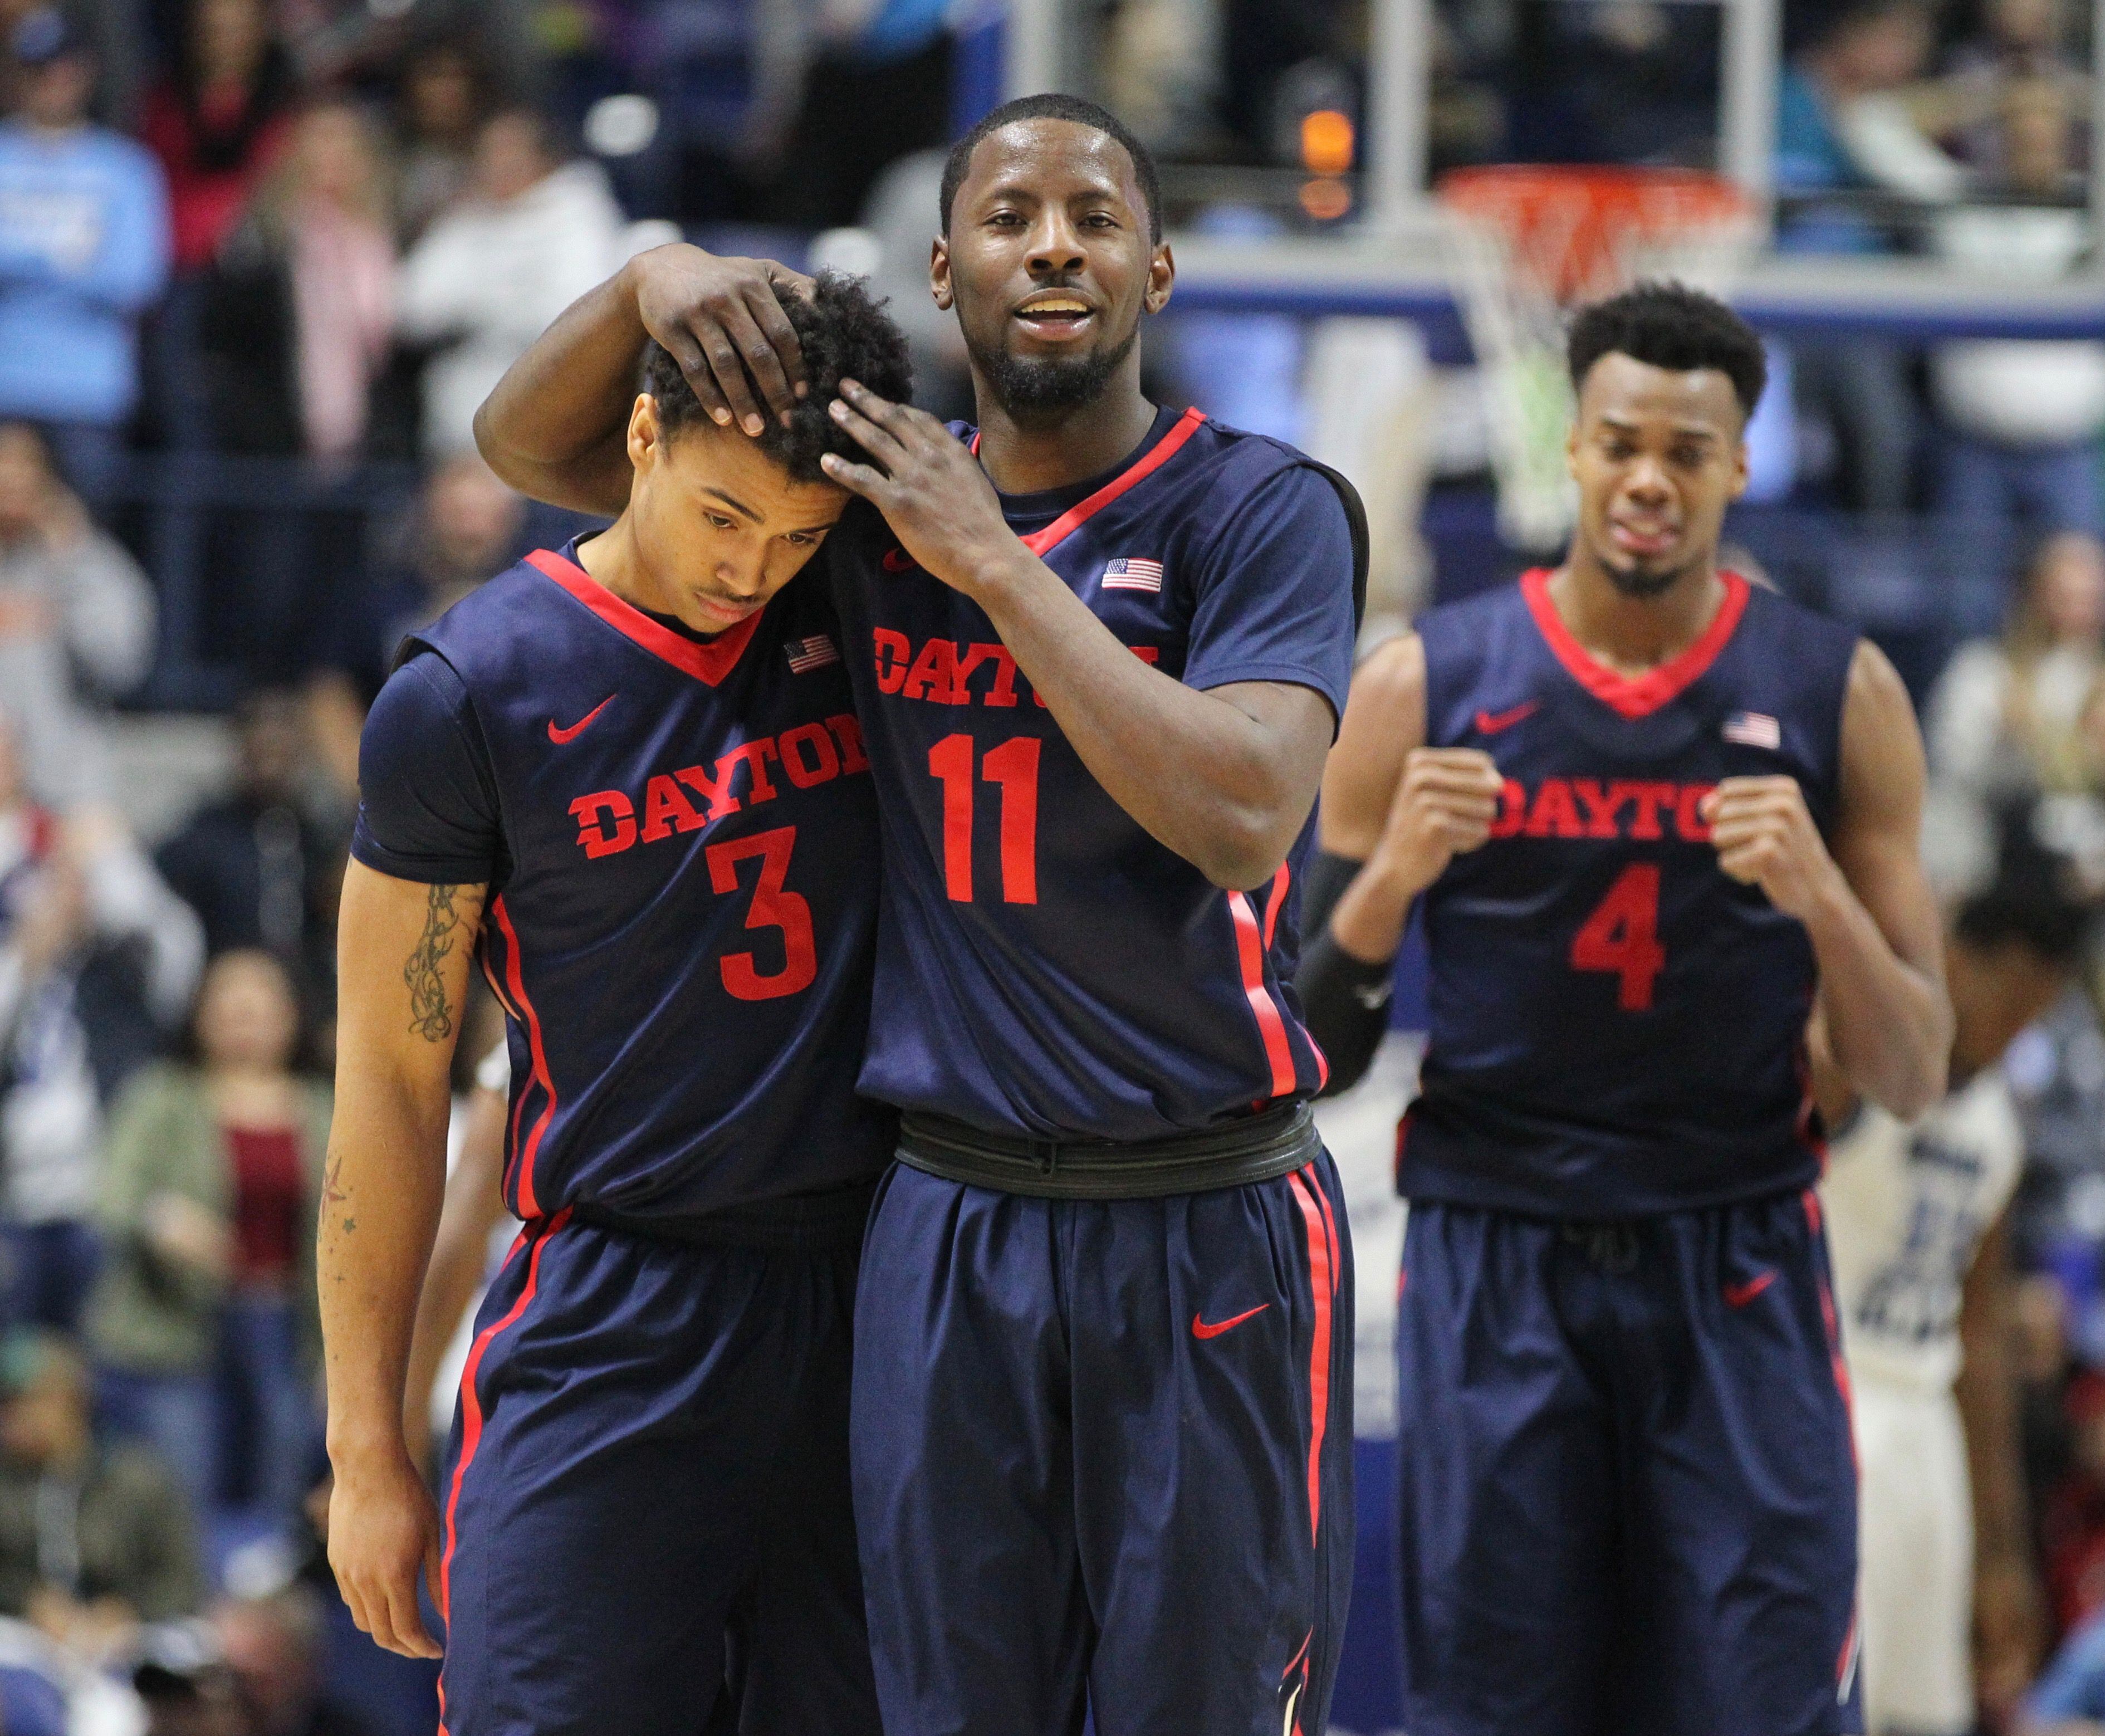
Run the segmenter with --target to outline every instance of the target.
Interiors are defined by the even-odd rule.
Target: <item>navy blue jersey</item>
[[[881,799],[886,884],[878,946],[878,1004],[862,1088],[881,1100],[1030,1138],[1155,1139],[1318,1088],[1325,1070],[1293,998],[1299,882],[1313,820],[1267,887],[1226,893],[1142,830],[1088,772],[977,606],[914,565],[875,514],[851,514],[829,544],[852,678]],[[1307,685],[1342,712],[1354,641],[1352,543],[1346,511],[1330,479],[1288,446],[1222,427],[1194,412],[1160,415],[1147,440],[1116,473],[1061,494],[1006,498],[1008,522],[1134,654],[1194,687],[1264,680]]]
[[[1562,624],[1540,570],[1512,586],[1429,612],[1419,627],[1427,661],[1427,745],[1486,750],[1505,777],[1501,812],[1484,847],[1456,857],[1423,897],[1432,973],[1430,1045],[1399,1156],[1399,1183],[1408,1197],[1564,1217],[1617,1217],[1715,1204],[1810,1184],[1819,1171],[1819,1138],[1805,1086],[1802,1040],[1816,985],[1814,955],[1803,926],[1722,871],[1698,803],[1726,776],[1785,774],[1795,778],[1824,836],[1836,814],[1841,714],[1855,634],[1730,574],[1714,622],[1683,654],[1641,678],[1625,678],[1593,662]]]
[[[868,1023],[878,870],[874,793],[824,586],[794,581],[759,615],[708,642],[686,636],[617,598],[574,563],[571,552],[531,555],[413,637],[372,711],[361,749],[361,807],[353,853],[378,872],[422,882],[490,884],[480,960],[508,1017],[512,1081],[506,1200],[527,1220],[580,1201],[634,1215],[697,1215],[873,1176],[889,1156],[889,1118],[854,1095]]]

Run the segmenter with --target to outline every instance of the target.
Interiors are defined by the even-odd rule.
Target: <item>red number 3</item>
[[[781,934],[785,960],[781,970],[765,975],[757,969],[753,952],[726,955],[719,962],[725,989],[736,999],[754,1000],[783,997],[806,989],[816,978],[816,950],[809,906],[801,896],[786,889],[784,883],[796,834],[794,826],[779,828],[707,847],[705,857],[713,889],[721,895],[739,890],[738,864],[756,856],[762,861],[744,926],[749,929],[777,928]]]
[[[1573,937],[1569,960],[1575,970],[1612,973],[1620,977],[1619,1004],[1623,1010],[1645,1010],[1651,1007],[1656,979],[1667,960],[1656,935],[1660,870],[1655,864],[1633,864],[1625,867]]]

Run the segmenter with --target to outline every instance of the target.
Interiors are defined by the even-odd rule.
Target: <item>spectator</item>
[[[235,451],[296,453],[335,462],[357,455],[366,431],[369,391],[388,357],[392,336],[394,253],[378,146],[364,115],[349,103],[326,101],[306,110],[294,122],[288,152],[261,185],[250,212],[220,251],[202,334],[211,383],[217,446]]]
[[[406,633],[428,624],[519,556],[525,505],[476,454],[462,454],[438,467],[425,485],[408,558],[398,567],[382,570],[368,584],[345,594],[324,645],[324,665],[348,682],[360,721],[391,667],[396,651]]]
[[[140,1658],[132,1680],[144,1711],[143,1736],[247,1736],[245,1720],[235,1694],[234,1677],[221,1653],[215,1632],[203,1621],[159,1623],[143,1631]]]
[[[2101,497],[2098,437],[2105,428],[2105,342],[2004,339],[1945,343],[1933,351],[1932,375],[1937,402],[1948,430],[1938,503],[1946,512],[1987,523],[2022,518],[2037,529],[2105,534],[2105,497]],[[2066,276],[2088,253],[2093,239],[2089,212],[2067,200],[2080,186],[2072,154],[2072,119],[2067,91],[2056,81],[2040,78],[2000,83],[2000,192],[2031,204],[1986,205],[1949,212],[1937,223],[1937,248],[1946,259],[2005,280],[2046,281]]]
[[[435,221],[404,261],[398,289],[400,330],[407,339],[436,349],[423,375],[425,445],[434,458],[473,450],[473,414],[507,368],[571,301],[610,275],[623,259],[623,218],[598,166],[586,161],[564,162],[556,150],[548,123],[531,110],[512,109],[495,114],[479,130],[468,197]]]
[[[234,1678],[236,1696],[243,1712],[244,1736],[365,1736],[367,1725],[325,1693],[323,1675],[324,1632],[323,1613],[313,1593],[302,1586],[261,1598],[227,1600],[213,1611],[212,1626]]]
[[[348,841],[348,824],[342,816],[331,816],[315,788],[316,772],[300,700],[289,692],[266,689],[246,699],[237,719],[236,782],[231,792],[199,808],[156,853],[159,870],[201,918],[208,951],[259,947],[273,954],[293,973],[311,1005],[324,998],[332,982],[335,902]]]
[[[403,67],[399,92],[400,172],[397,202],[398,233],[405,245],[414,241],[467,189],[472,165],[475,135],[488,105],[486,82],[477,59],[464,42],[440,38],[413,51]]]
[[[175,266],[179,272],[191,275],[206,268],[239,221],[262,175],[286,141],[293,85],[290,61],[271,35],[264,0],[192,0],[178,70],[148,95],[142,121],[143,136],[164,166],[170,187]]]
[[[93,523],[81,502],[61,481],[41,432],[26,423],[0,423],[0,691],[23,724],[29,783],[41,799],[59,808],[108,799],[111,794],[103,713],[107,699],[135,687],[150,664],[155,623],[154,596],[145,575],[122,546]]]
[[[291,1071],[299,1040],[299,1008],[284,967],[268,952],[239,951],[221,955],[209,969],[194,1018],[194,1062],[157,1067],[137,1079],[114,1114],[101,1209],[109,1261],[91,1303],[87,1327],[115,1424],[156,1445],[201,1509],[217,1506],[238,1464],[247,1463],[251,1501],[272,1520],[288,1525],[296,1519],[318,1441],[311,1379],[312,1252],[330,1107],[328,1090]]]
[[[195,917],[162,883],[115,817],[105,809],[83,810],[56,825],[25,800],[10,736],[0,733],[0,1158],[4,1158],[5,1211],[0,1223],[10,1260],[7,1301],[11,1322],[72,1331],[96,1268],[96,1242],[89,1221],[100,1167],[105,1103],[160,1046],[195,983],[203,949]]]
[[[1991,865],[1996,813],[2035,791],[2082,795],[2105,788],[2105,548],[2089,535],[2065,532],[2041,542],[2023,566],[2016,599],[2003,638],[1965,644],[1955,654],[1928,697],[1925,734],[1933,777],[1925,834],[1926,856],[1933,878],[1951,891],[1981,879]]]
[[[1919,198],[1948,199],[1956,194],[1959,171],[1915,128],[1894,94],[1922,71],[1933,41],[1933,17],[1920,0],[1857,0],[1840,10],[1785,70],[1780,83],[1776,159],[1777,192],[1799,206],[1779,223],[1777,245],[1781,251],[1860,253],[1884,251],[1888,244],[1881,228],[1861,207],[1861,195],[1879,189]],[[1799,408],[1834,432],[1835,456],[1847,468],[1845,499],[1862,509],[1897,512],[1908,505],[1918,422],[1904,352],[1889,342],[1859,339],[1794,344],[1790,366]]]
[[[33,417],[46,422],[74,479],[98,494],[111,485],[122,429],[137,398],[136,319],[162,289],[168,268],[168,199],[160,169],[150,154],[132,141],[86,121],[95,69],[74,25],[58,10],[35,10],[15,27],[11,43],[20,74],[20,111],[0,128],[0,417]]]
[[[161,1462],[137,1447],[100,1445],[93,1434],[90,1375],[78,1352],[65,1340],[47,1334],[17,1334],[0,1347],[0,1613],[29,1620],[76,1657],[101,1662],[123,1649],[137,1624],[194,1613],[203,1591],[192,1512]]]
[[[1987,0],[1982,34],[1961,43],[1952,53],[1948,75],[1925,92],[1918,109],[1928,124],[1951,141],[1968,164],[1992,181],[2008,177],[2011,166],[2007,153],[2009,135],[2002,118],[2011,84],[2045,83],[2073,114],[2081,115],[2087,109],[2089,80],[2086,69],[2070,51],[2068,8],[2065,0]]]

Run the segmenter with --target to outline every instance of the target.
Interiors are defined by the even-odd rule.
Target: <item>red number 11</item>
[[[1031,736],[1016,736],[987,751],[979,763],[980,776],[1001,790],[1000,851],[1003,902],[1020,904],[1036,903],[1035,849],[1039,740]],[[975,742],[968,734],[957,733],[943,738],[928,750],[929,771],[942,785],[945,869],[947,895],[953,902],[972,902],[973,898],[972,860],[975,794]]]

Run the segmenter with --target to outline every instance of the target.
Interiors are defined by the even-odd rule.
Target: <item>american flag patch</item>
[[[1160,593],[1164,578],[1164,564],[1160,561],[1133,557],[1120,557],[1111,560],[1106,566],[1101,579],[1102,588]]]
[[[1774,751],[1781,748],[1781,733],[1778,719],[1767,714],[1743,711],[1733,714],[1724,723],[1721,732],[1726,741]]]
[[[785,647],[789,664],[793,673],[801,673],[841,661],[838,648],[829,636],[823,633],[788,642]]]

